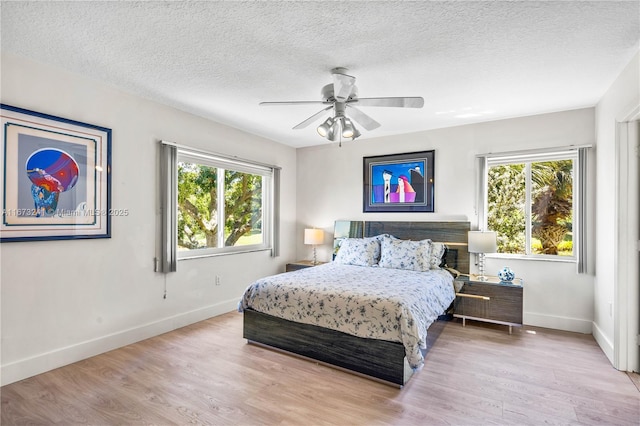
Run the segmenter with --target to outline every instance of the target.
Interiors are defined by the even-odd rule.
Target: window
[[[279,173],[277,168],[225,157],[163,143],[163,180],[166,184],[166,196],[162,197],[165,208],[165,233],[163,255],[167,260],[163,264],[162,271],[175,271],[175,260],[221,254],[271,249],[275,256],[275,203]]]
[[[579,154],[578,148],[560,151],[490,155],[483,157],[484,199],[484,216],[480,224],[482,228],[495,231],[498,239],[498,253],[513,255],[552,259],[576,259],[579,251],[579,244],[582,237],[584,214],[583,208],[584,180],[581,170],[586,162]]]

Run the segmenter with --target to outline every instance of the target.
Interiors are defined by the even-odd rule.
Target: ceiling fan
[[[322,100],[314,101],[298,101],[260,102],[260,106],[283,105],[319,104],[327,106],[292,128],[296,130],[303,129],[323,115],[328,110],[333,109],[333,114],[316,128],[319,134],[331,141],[337,141],[340,137],[353,140],[362,135],[352,122],[355,121],[365,129],[370,131],[380,127],[379,123],[356,107],[389,107],[422,108],[425,100],[421,97],[393,97],[359,98],[355,84],[355,77],[346,74],[347,69],[340,67],[332,70],[333,83],[324,86],[321,91]]]

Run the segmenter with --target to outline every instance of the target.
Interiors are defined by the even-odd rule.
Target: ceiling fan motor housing
[[[321,91],[322,98],[325,103],[329,103],[338,102],[335,97],[334,92],[334,87],[333,83],[324,86]],[[348,98],[345,102],[351,101],[352,100],[357,99],[357,88],[354,84]]]

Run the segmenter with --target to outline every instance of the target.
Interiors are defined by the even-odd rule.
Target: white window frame
[[[177,161],[205,166],[217,169],[217,223],[223,225],[218,227],[217,242],[217,247],[178,251],[178,260],[198,258],[226,254],[268,250],[272,248],[272,198],[272,179],[273,173],[271,168],[256,165],[239,160],[231,160],[212,155],[199,153],[183,149],[178,149]],[[261,196],[262,208],[262,228],[263,242],[259,244],[232,246],[224,247],[225,237],[225,170],[231,170],[249,174],[262,176],[262,192]]]
[[[177,271],[177,260],[183,260],[215,256],[270,250],[272,258],[279,255],[278,235],[279,223],[279,182],[280,171],[279,167],[207,152],[165,141],[161,141],[162,152],[161,157],[161,195],[163,228],[162,249],[159,270],[166,273]],[[262,243],[258,244],[224,247],[224,226],[220,226],[218,230],[218,247],[181,251],[177,251],[177,222],[178,200],[177,169],[178,162],[198,164],[219,169],[218,172],[223,178],[218,180],[218,206],[224,206],[224,174],[225,169],[262,176]],[[224,208],[220,207],[218,211],[218,223],[224,224]]]
[[[540,260],[558,262],[567,262],[578,263],[578,272],[584,272],[584,267],[586,260],[585,243],[586,206],[585,202],[586,170],[586,149],[588,145],[567,147],[524,151],[486,154],[478,156],[480,163],[478,198],[478,229],[488,229],[488,171],[490,166],[510,164],[525,164],[526,182],[526,196],[525,205],[529,207],[525,213],[525,254],[498,253],[486,254],[487,257],[496,258]],[[547,161],[565,160],[570,158],[573,162],[573,217],[572,224],[573,256],[533,254],[531,250],[531,163]]]

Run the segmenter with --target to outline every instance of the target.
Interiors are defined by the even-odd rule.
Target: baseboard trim
[[[592,333],[596,341],[612,365],[615,367],[614,356],[614,346],[610,339],[607,338],[605,334],[594,321],[592,324]]]
[[[180,328],[237,309],[237,299],[222,302],[202,308],[176,315],[126,330],[48,352],[0,366],[0,382],[2,386],[76,362],[94,356]]]
[[[592,321],[588,320],[568,317],[554,316],[528,312],[524,312],[523,317],[524,324],[533,326],[587,334],[592,334]]]

